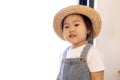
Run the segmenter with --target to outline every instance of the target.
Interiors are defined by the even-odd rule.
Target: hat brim
[[[98,12],[94,10],[94,9],[87,6],[81,5],[74,5],[64,8],[57,13],[54,18],[53,23],[53,27],[55,32],[60,38],[64,40],[62,29],[62,22],[64,18],[68,15],[73,14],[81,14],[86,16],[91,20],[93,28],[93,35],[94,39],[97,35],[98,36],[99,33],[101,28],[101,18]]]

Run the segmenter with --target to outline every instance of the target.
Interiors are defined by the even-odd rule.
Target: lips
[[[72,38],[76,37],[76,35],[74,34],[70,34],[69,37]]]

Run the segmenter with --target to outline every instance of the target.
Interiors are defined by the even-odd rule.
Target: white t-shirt
[[[105,69],[103,59],[103,54],[98,51],[93,45],[89,50],[87,55],[87,59],[88,67],[90,71],[90,72],[94,72],[101,71]],[[72,49],[69,48],[67,52],[66,58],[79,58],[83,49],[85,46],[84,44],[83,46],[82,46]],[[62,53],[62,55],[63,55],[63,54]]]

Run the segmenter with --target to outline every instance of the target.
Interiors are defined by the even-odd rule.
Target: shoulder
[[[89,51],[87,57],[88,66],[91,72],[99,71],[104,70],[104,58],[102,52],[99,51],[96,47],[92,46]]]
[[[88,61],[93,60],[99,60],[97,59],[103,60],[104,58],[103,53],[95,47],[94,46],[90,46],[92,47],[90,48],[87,56],[88,60]]]
[[[61,60],[66,57],[67,51],[69,50],[70,46],[69,46],[61,52],[60,56],[60,60]]]
[[[89,48],[88,57],[91,57],[96,55],[97,56],[103,57],[103,53],[98,49],[92,45],[90,49]]]

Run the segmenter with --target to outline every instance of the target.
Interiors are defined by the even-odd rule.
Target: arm
[[[104,80],[104,71],[101,71],[97,72],[90,72],[91,78],[91,80]]]
[[[59,73],[56,80],[60,80]]]

